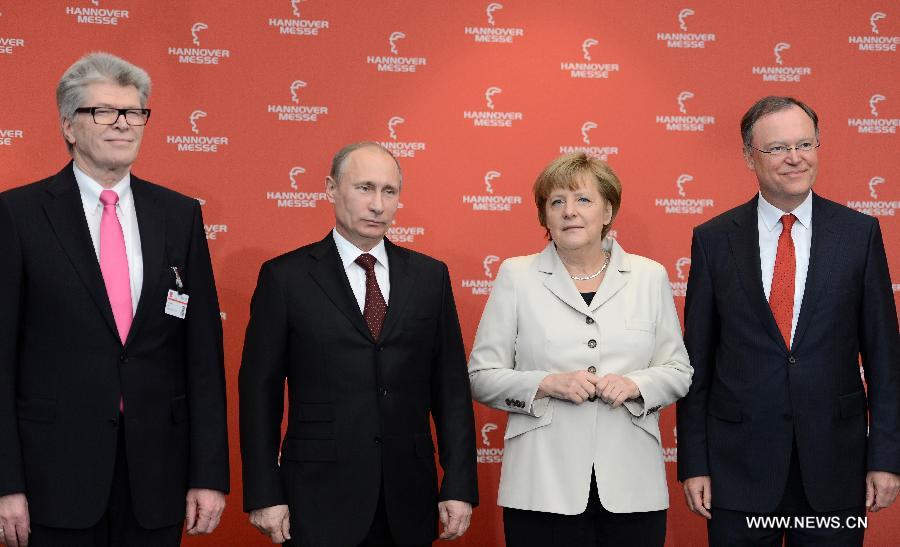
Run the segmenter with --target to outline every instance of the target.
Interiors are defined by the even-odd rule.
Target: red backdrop
[[[821,173],[815,189],[823,195],[880,217],[895,283],[900,266],[900,162],[897,131],[900,124],[900,5],[895,1],[820,2],[610,1],[405,1],[363,2],[312,0],[224,1],[52,0],[33,2],[0,1],[0,190],[54,174],[68,159],[58,126],[53,90],[62,72],[84,52],[111,51],[147,69],[154,81],[153,112],[135,173],[202,200],[224,319],[230,414],[233,491],[220,529],[212,537],[187,539],[186,545],[266,545],[242,514],[236,381],[249,301],[261,261],[324,236],[333,224],[332,210],[322,194],[331,154],[347,141],[381,140],[401,157],[405,176],[401,209],[389,238],[449,263],[466,344],[470,347],[499,259],[540,251],[544,244],[529,189],[540,169],[563,151],[585,148],[607,158],[623,180],[624,201],[614,232],[628,251],[654,258],[668,268],[681,310],[692,227],[752,197],[757,183],[741,159],[738,119],[755,99],[768,94],[795,95],[817,108],[822,122]],[[495,504],[505,415],[476,405],[481,500],[470,531],[458,545],[502,545],[501,513]],[[705,523],[687,512],[675,473],[674,411],[667,408],[661,421],[671,492],[668,545],[705,544]],[[870,517],[867,545],[892,545],[900,534],[896,507]]]

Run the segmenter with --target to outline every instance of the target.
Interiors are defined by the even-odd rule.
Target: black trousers
[[[665,544],[666,526],[666,510],[629,513],[612,513],[604,508],[599,499],[595,475],[592,471],[588,504],[586,510],[578,515],[565,515],[536,511],[504,508],[503,513],[505,538],[507,547],[568,547],[619,546],[628,545],[647,547],[661,547]]]
[[[365,539],[358,547],[401,547],[400,543],[396,543],[390,529],[386,513],[384,495],[384,488],[382,483],[378,503],[372,525]],[[423,546],[401,546],[403,547],[423,547],[430,546],[431,542]]]
[[[709,545],[713,547],[726,546],[780,547],[784,545],[788,547],[808,546],[813,547],[859,547],[863,546],[865,507],[825,513],[817,512],[810,507],[803,486],[796,444],[794,442],[786,488],[781,502],[773,513],[760,514],[712,508],[712,519],[708,521],[708,533]]]
[[[133,512],[125,446],[124,419],[120,416],[117,450],[113,480],[106,511],[96,525],[85,529],[64,529],[47,527],[32,523],[32,531],[29,542],[29,547],[179,547],[181,540],[183,523],[159,529],[148,530],[141,527]]]
[[[357,547],[429,547],[432,543],[427,543],[421,546],[413,545],[400,544],[395,541],[391,532],[388,520],[386,513],[384,495],[384,488],[382,483],[380,491],[378,502],[372,523],[366,537]],[[288,541],[283,545],[286,547],[295,547],[296,543]]]

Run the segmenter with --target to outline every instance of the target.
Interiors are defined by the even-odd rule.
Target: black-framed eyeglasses
[[[76,113],[90,113],[95,124],[106,125],[112,125],[116,124],[120,116],[124,116],[127,124],[131,126],[145,126],[149,120],[151,109],[120,109],[108,107],[80,107],[75,110]]]
[[[775,157],[783,156],[795,149],[799,153],[808,153],[820,147],[821,143],[818,141],[815,142],[805,141],[795,145],[792,147],[781,145],[774,145],[765,150],[757,148],[751,145],[747,145],[751,148],[759,152]]]

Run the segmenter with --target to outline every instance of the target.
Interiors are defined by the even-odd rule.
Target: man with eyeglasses
[[[677,404],[678,469],[690,510],[708,519],[709,545],[799,545],[863,545],[865,509],[874,512],[892,505],[900,487],[900,350],[897,317],[879,221],[812,193],[818,169],[819,132],[817,115],[809,106],[791,97],[766,97],[755,103],[741,119],[745,164],[756,174],[760,192],[750,201],[695,228],[685,311],[685,341],[695,372],[689,394]],[[860,374],[860,356],[865,375],[866,389]]]
[[[221,319],[199,202],[131,175],[149,113],[150,78],[144,70],[108,53],[92,53],[80,59],[63,74],[56,91],[62,133],[73,160],[54,176],[0,194],[0,425],[0,542],[10,546],[179,546],[185,519],[188,534],[211,533],[218,523],[229,487],[226,411]]]

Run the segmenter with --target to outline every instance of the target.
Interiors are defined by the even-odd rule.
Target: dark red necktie
[[[795,251],[791,231],[792,226],[797,219],[793,214],[787,214],[780,217],[783,228],[778,240],[776,257],[769,301],[774,317],[787,347],[791,348],[791,335],[795,287],[795,276],[796,266]]]
[[[365,270],[366,276],[366,289],[363,316],[366,323],[374,338],[378,339],[381,331],[386,313],[387,306],[377,281],[374,269],[376,258],[368,253],[363,253],[354,261],[358,264]]]

